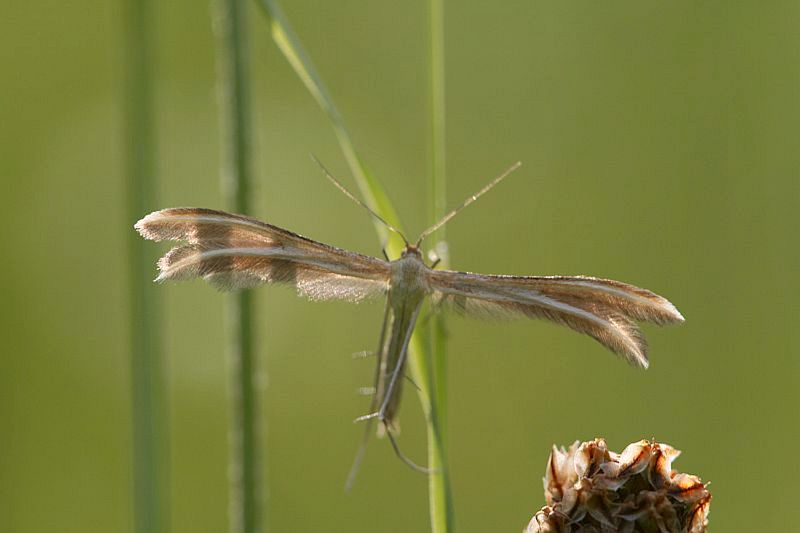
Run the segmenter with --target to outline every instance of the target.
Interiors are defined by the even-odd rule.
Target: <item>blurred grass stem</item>
[[[227,309],[229,333],[228,356],[231,373],[231,393],[232,409],[230,425],[230,516],[232,533],[254,533],[263,531],[261,497],[257,412],[256,367],[253,324],[253,300],[251,291],[243,290],[232,295]],[[223,154],[222,185],[228,207],[232,212],[244,214],[251,212],[249,204],[251,172],[251,111],[250,107],[246,23],[246,4],[244,0],[216,0],[215,30],[217,34],[219,70],[218,69]]]
[[[163,533],[168,531],[169,508],[168,503],[169,470],[168,412],[161,326],[161,302],[152,280],[152,267],[157,255],[130,229],[128,234],[131,391],[133,454],[133,519],[135,533]],[[126,194],[126,221],[133,221],[156,209],[156,148],[154,118],[153,73],[153,4],[146,0],[129,0],[124,4],[125,104],[124,115]]]

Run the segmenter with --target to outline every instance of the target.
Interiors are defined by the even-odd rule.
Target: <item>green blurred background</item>
[[[450,224],[448,233],[454,269],[511,274],[589,274],[628,281],[665,294],[688,319],[680,328],[648,329],[652,367],[645,372],[628,367],[591,340],[539,322],[482,323],[455,317],[449,321],[449,440],[457,525],[463,532],[520,531],[543,502],[541,481],[550,445],[605,436],[613,449],[652,436],[685,451],[675,466],[712,482],[712,531],[787,531],[800,517],[793,490],[800,470],[794,454],[798,431],[798,250],[800,79],[800,5],[796,2],[446,2],[448,199],[454,205],[517,159],[525,163],[520,171]],[[0,22],[0,175],[2,191],[0,350],[0,532],[126,532],[132,530],[126,240],[135,221],[125,216],[123,160],[123,14],[121,2],[8,2]],[[373,441],[356,487],[347,495],[342,487],[362,429],[350,423],[369,403],[354,391],[372,380],[372,361],[351,361],[350,353],[375,347],[382,304],[308,303],[283,287],[258,290],[258,347],[263,379],[268,524],[270,531],[427,531],[427,481],[395,460],[387,443]],[[296,0],[283,7],[326,80],[368,164],[384,183],[412,236],[424,227],[428,188],[426,2],[393,2]],[[327,243],[380,256],[369,218],[325,181],[307,155],[312,152],[353,185],[328,122],[272,43],[260,10],[250,7],[257,154],[253,215]],[[201,282],[164,286],[171,451],[171,525],[174,532],[225,531],[227,524],[227,369],[224,357],[223,296]],[[160,205],[222,207],[214,43],[208,3],[182,0],[158,4],[156,39]],[[425,434],[419,403],[409,387],[404,401],[402,445],[412,458],[425,458]]]

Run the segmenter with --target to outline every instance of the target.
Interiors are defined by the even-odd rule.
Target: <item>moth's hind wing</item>
[[[661,325],[683,321],[683,317],[668,300],[650,291],[617,281],[583,276],[526,277],[481,275],[462,272],[433,271],[430,281],[435,302],[466,315],[505,318],[517,317],[540,318],[563,325],[590,336],[634,365],[648,367],[646,340],[635,321],[645,321]]]

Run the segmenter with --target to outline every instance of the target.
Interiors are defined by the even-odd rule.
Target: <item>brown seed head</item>
[[[707,526],[711,495],[698,476],[673,471],[672,462],[681,453],[669,445],[645,440],[630,444],[619,454],[609,451],[603,438],[581,443],[577,441],[567,449],[554,447],[548,461],[544,481],[544,490],[547,505],[534,515],[524,533],[595,533],[616,532],[705,533]]]

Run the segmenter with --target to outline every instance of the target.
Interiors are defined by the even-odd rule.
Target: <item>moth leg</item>
[[[377,417],[382,421],[388,419],[386,415],[388,411],[389,405],[393,398],[398,378],[402,372],[404,376],[403,367],[405,362],[406,354],[402,353],[397,365],[393,371],[391,377],[389,384],[387,388],[385,397],[383,400],[379,410],[377,413]]]
[[[417,383],[407,374],[404,374],[404,378],[413,386],[419,391],[421,391],[421,389]]]
[[[399,376],[404,373],[405,364],[407,359],[408,351],[408,347],[415,324],[421,307],[421,303],[419,303],[409,317],[408,324],[405,330],[404,337],[402,342],[401,351],[391,375],[391,377],[386,392],[379,410],[379,418],[384,420],[390,403],[393,399]]]
[[[432,264],[430,266],[431,269],[435,269],[435,268],[442,260],[442,256],[437,252],[435,248],[430,250],[429,250],[427,255]]]
[[[389,440],[395,454],[400,460],[415,471],[425,474],[430,474],[435,473],[435,470],[425,467],[419,465],[405,455],[400,449],[388,420],[382,416],[380,412],[375,412],[360,417],[355,420],[356,422],[363,421],[369,422],[368,426],[365,433],[364,443],[371,431],[371,421],[378,419],[385,429],[384,433]],[[363,458],[364,447],[359,449],[354,466],[346,484],[346,490],[350,489],[354,480],[355,473]]]
[[[361,441],[352,465],[345,483],[345,491],[349,492],[353,485],[358,471],[365,455],[367,445],[371,434],[373,430],[373,424],[372,419],[368,419]]]
[[[373,429],[373,419],[378,417],[378,412],[358,417],[354,422],[367,421],[357,452],[345,483],[345,490],[349,491],[352,487],[355,481],[356,476],[365,455],[368,442]],[[380,339],[378,344],[379,350],[383,350],[383,346],[390,314],[390,306],[388,300],[385,308],[384,317],[380,335]],[[370,409],[375,409],[377,401],[377,396],[373,394]],[[377,383],[380,369],[380,365],[376,365],[374,382]],[[371,355],[375,355],[374,351]],[[361,353],[367,353],[366,351]]]
[[[381,419],[381,415],[380,411],[376,411],[365,415],[360,416],[355,419],[354,418],[354,423],[376,419]]]
[[[428,475],[435,473],[435,470],[418,465],[409,458],[401,451],[397,442],[392,433],[390,426],[384,421],[382,421],[386,430],[385,434],[386,434],[397,457],[415,471]]]

